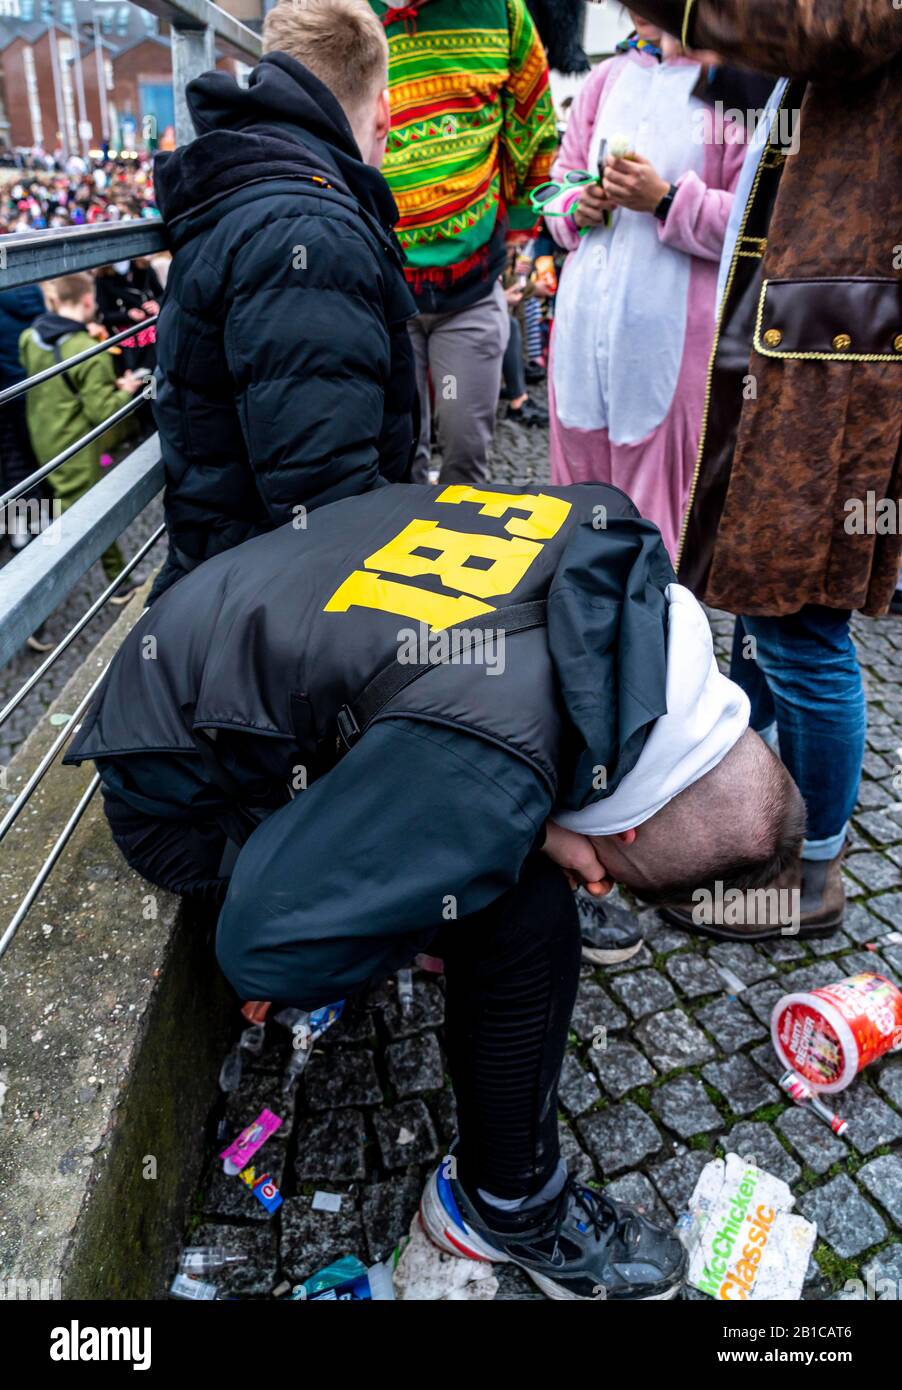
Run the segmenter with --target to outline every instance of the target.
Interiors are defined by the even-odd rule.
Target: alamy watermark
[[[879,497],[874,491],[868,491],[864,498],[849,498],[844,504],[844,531],[850,535],[896,536],[902,533],[902,502],[886,497]]]
[[[798,154],[801,146],[801,111],[796,109],[781,108],[776,112],[767,108],[753,108],[745,110],[725,106],[719,99],[712,107],[706,106],[693,111],[692,143],[707,145],[733,145],[745,143],[763,145],[769,142],[787,156]]]
[[[902,1286],[898,1280],[889,1277],[881,1279],[876,1279],[872,1270],[866,1274],[865,1280],[854,1278],[848,1279],[843,1286],[843,1294],[856,1295],[862,1300],[871,1301],[899,1301],[902,1296]]]
[[[800,888],[786,889],[773,887],[743,890],[736,888],[725,889],[721,880],[714,883],[714,891],[702,888],[692,894],[692,920],[696,925],[742,927],[747,925],[779,927],[783,935],[798,935],[800,928],[801,904],[801,892]]]
[[[501,628],[450,628],[434,630],[424,623],[420,623],[417,628],[403,628],[398,633],[398,663],[402,665],[439,665],[454,664],[484,666],[488,675],[501,675],[505,669],[505,630]]]
[[[62,515],[62,504],[60,499],[15,498],[0,506],[0,535],[14,537],[27,535],[38,536],[43,545],[58,545],[61,539],[60,519]]]
[[[28,1279],[14,1276],[7,1276],[6,1278],[0,1277],[0,1301],[58,1301],[62,1299],[61,1282],[59,1278]]]

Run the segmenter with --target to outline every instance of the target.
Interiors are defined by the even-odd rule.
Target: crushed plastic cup
[[[835,1093],[848,1087],[857,1074],[883,1055],[902,1047],[902,991],[889,980],[877,974],[864,972],[812,991],[790,993],[775,1004],[771,1019],[771,1035],[774,1048],[784,1067],[796,1073],[814,1091]]]
[[[239,1087],[243,1071],[243,1052],[253,1056],[259,1056],[263,1049],[265,1038],[265,1024],[256,1023],[244,1028],[238,1041],[227,1055],[220,1070],[219,1083],[220,1089],[227,1094],[233,1093]]]

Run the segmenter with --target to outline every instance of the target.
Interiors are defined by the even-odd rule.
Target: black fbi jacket
[[[431,943],[446,921],[480,911],[515,885],[554,805],[577,810],[610,793],[635,764],[652,723],[665,710],[667,586],[675,577],[658,532],[617,489],[596,485],[520,489],[399,485],[321,507],[306,518],[214,557],[176,583],[142,616],[115,657],[65,761],[97,759],[106,783],[140,810],[173,819],[192,820],[198,805],[186,805],[185,763],[205,774],[226,768],[232,802],[270,812],[250,833],[238,856],[217,928],[218,962],[241,999],[274,999],[308,1009],[332,1002],[402,966]],[[347,753],[338,756],[337,719],[377,674],[411,653],[469,626],[486,632],[485,661],[436,664],[388,702]],[[538,601],[546,603],[547,625],[513,633],[499,646],[507,609]],[[213,775],[206,817],[222,788]],[[310,772],[297,791],[297,768]]]

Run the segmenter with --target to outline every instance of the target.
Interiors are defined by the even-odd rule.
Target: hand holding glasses
[[[597,173],[578,169],[568,171],[559,181],[551,181],[540,186],[531,192],[530,201],[534,211],[546,217],[573,216],[577,205],[572,202],[563,210],[554,210],[549,205],[564,193],[579,188],[594,186],[598,189],[600,199],[604,197],[603,184],[608,142],[602,139],[598,156]],[[592,210],[593,219],[592,224],[579,226],[579,236],[584,236],[596,225],[610,226],[611,211],[607,206]],[[596,211],[600,214],[598,221],[593,220]],[[593,198],[590,203],[597,200]]]

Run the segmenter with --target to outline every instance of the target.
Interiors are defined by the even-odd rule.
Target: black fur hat
[[[587,71],[590,65],[582,44],[586,6],[583,0],[526,0],[547,53],[550,67],[562,73],[579,73]]]

